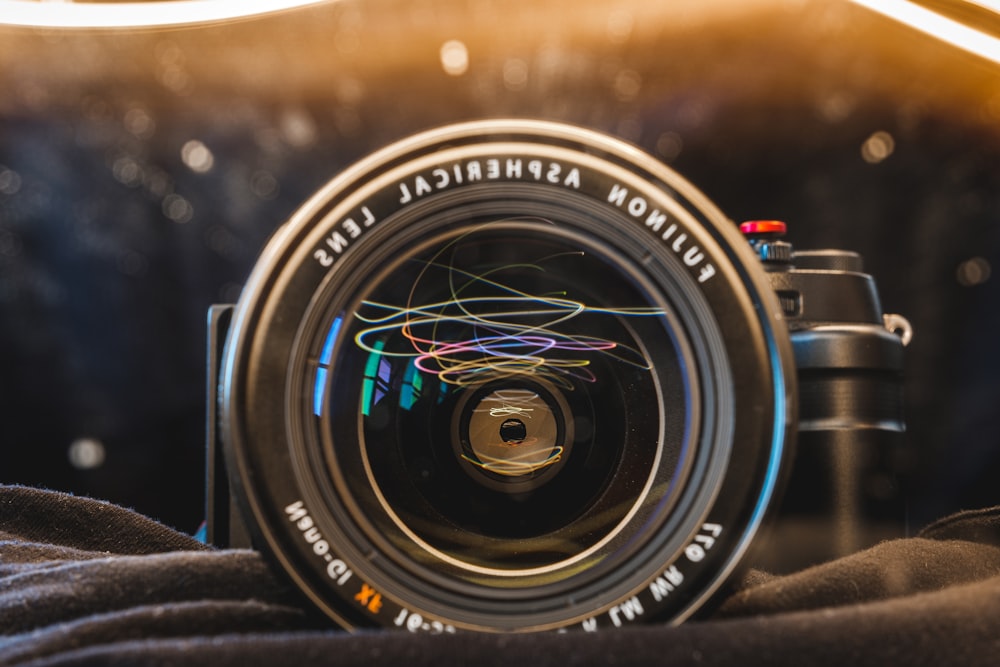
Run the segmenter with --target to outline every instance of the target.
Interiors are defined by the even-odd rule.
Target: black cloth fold
[[[297,597],[254,551],[216,550],[131,511],[103,502],[23,487],[0,487],[0,665],[189,665],[248,667],[274,664],[367,666],[531,665],[574,666],[597,665],[989,665],[1000,663],[1000,509],[956,514],[929,527],[917,537],[885,543],[845,558],[779,578],[752,571],[710,618],[677,626],[648,625],[611,632],[519,635],[466,634],[434,636],[385,631],[350,633],[319,626]]]

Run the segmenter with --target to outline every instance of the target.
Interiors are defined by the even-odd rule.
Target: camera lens
[[[237,306],[222,368],[221,428],[232,486],[257,542],[321,610],[346,627],[377,625],[438,632],[455,627],[494,631],[613,626],[641,620],[685,618],[699,609],[737,565],[762,518],[778,479],[793,418],[790,345],[766,277],[732,225],[678,175],[617,141],[578,128],[525,121],[498,121],[445,128],[391,146],[335,179],[300,210],[268,245]]]
[[[389,257],[346,309],[337,308],[338,373],[322,388],[332,477],[340,483],[339,493],[360,503],[354,522],[369,521],[373,540],[383,535],[399,535],[397,560],[415,559],[462,577],[463,567],[479,576],[485,570],[512,572],[548,568],[554,573],[585,554],[601,559],[602,546],[615,538],[642,537],[637,515],[649,520],[668,503],[672,481],[682,477],[689,411],[698,404],[687,385],[695,381],[681,365],[675,314],[625,261],[583,234],[555,226],[549,217],[517,220],[488,213],[497,203],[483,211],[483,219],[453,228],[432,214],[422,220],[430,238],[397,251],[386,248]]]

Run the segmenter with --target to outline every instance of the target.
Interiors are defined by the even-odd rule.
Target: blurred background
[[[233,302],[267,237],[312,193],[356,158],[416,131],[459,120],[512,116],[566,121],[615,134],[646,149],[687,177],[733,219],[784,218],[798,248],[839,247],[860,251],[878,282],[885,309],[908,317],[917,333],[907,352],[907,440],[893,468],[906,493],[906,527],[911,531],[952,511],[1000,503],[1000,274],[1000,168],[1000,67],[989,50],[1000,30],[995,14],[972,2],[934,3],[935,14],[979,31],[987,48],[975,54],[855,3],[829,1],[765,0],[338,0],[240,20],[134,29],[0,26],[0,480],[87,494],[128,506],[192,533],[203,517],[206,309],[212,303]],[[17,24],[20,10],[32,2],[0,2],[0,23]],[[183,2],[169,18],[183,22]]]

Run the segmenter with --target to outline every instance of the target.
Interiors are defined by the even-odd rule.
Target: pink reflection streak
[[[544,378],[566,388],[572,388],[572,380],[595,382],[588,355],[599,354],[610,355],[625,363],[644,369],[648,367],[639,351],[625,344],[602,338],[565,333],[556,329],[584,313],[614,316],[656,316],[664,314],[662,309],[651,307],[625,308],[596,308],[560,295],[532,295],[490,279],[488,274],[472,274],[453,267],[429,263],[420,277],[432,266],[447,269],[452,299],[421,305],[413,305],[416,284],[405,307],[369,301],[362,302],[365,307],[386,313],[381,317],[354,316],[370,326],[357,333],[355,341],[361,349],[389,356],[410,357],[417,368],[449,384],[469,385],[520,377]],[[376,350],[367,340],[398,332],[409,344],[410,351]],[[462,293],[473,285],[487,286],[499,292],[494,296],[463,297]],[[442,337],[445,326],[452,331],[472,332],[470,338],[458,340]],[[545,270],[535,264],[495,269],[491,274],[511,268]],[[455,284],[456,275],[467,279],[460,285]]]

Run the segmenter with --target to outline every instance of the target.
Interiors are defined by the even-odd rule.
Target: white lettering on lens
[[[609,616],[613,624],[617,627],[621,627],[626,622],[630,622],[635,620],[645,612],[638,598],[632,597],[613,607],[608,612]]]
[[[399,201],[400,204],[407,204],[413,200],[413,196],[412,196],[406,183],[402,181],[399,185],[401,195]]]
[[[442,189],[448,187],[450,180],[449,174],[446,170],[438,168],[431,172],[436,179],[434,185],[436,189]]]
[[[353,219],[348,219],[344,221],[343,226],[345,230],[352,239],[357,238],[360,234],[362,230]]]
[[[699,562],[704,559],[708,552],[715,544],[717,539],[723,530],[721,525],[712,523],[704,523],[701,530],[693,540],[685,549],[685,556],[692,562]]]
[[[361,206],[360,211],[360,223],[354,219],[358,216],[345,218],[340,224],[338,229],[331,231],[324,240],[325,247],[321,247],[315,250],[313,254],[314,259],[324,268],[332,266],[336,259],[347,247],[351,240],[358,238],[364,230],[372,226],[378,220],[368,206]]]
[[[684,582],[684,576],[675,565],[671,565],[668,569],[655,579],[650,585],[649,590],[655,601],[659,602],[664,599],[679,586]]]
[[[696,247],[691,247],[683,254],[683,260],[686,265],[690,267],[696,266],[698,264],[704,259],[704,254]]]
[[[327,565],[326,573],[329,578],[334,580],[341,586],[349,580],[353,573],[341,559],[332,559]]]
[[[325,242],[336,254],[340,255],[349,243],[339,231],[333,231],[327,238]]]
[[[563,167],[558,163],[551,163],[549,167],[546,179],[549,183],[558,184],[559,180],[559,176]]]
[[[288,520],[293,523],[306,543],[311,545],[312,552],[326,563],[326,571],[329,578],[342,587],[354,574],[344,562],[330,553],[330,545],[316,526],[315,522],[300,499],[284,508]]]
[[[319,264],[325,268],[330,267],[334,261],[334,257],[324,249],[320,248],[313,253],[313,257],[319,262]]]
[[[644,198],[634,197],[628,202],[628,212],[634,217],[641,217],[646,212],[647,204]]]
[[[431,634],[439,634],[446,633],[453,634],[457,632],[454,626],[433,620],[426,620],[419,614],[404,608],[402,608],[392,622],[398,627],[404,627],[409,631],[414,633],[419,632],[428,632]]]
[[[366,228],[369,227],[376,222],[376,218],[367,206],[362,206],[361,211],[364,216],[363,224]]]
[[[663,224],[666,220],[666,215],[655,209],[647,218],[645,222],[646,226],[650,228],[654,233],[658,233]]]
[[[699,283],[704,283],[716,274],[716,269],[710,262],[706,262],[705,254],[700,247],[690,242],[686,233],[682,232],[676,235],[678,228],[677,223],[671,223],[664,231],[660,231],[667,220],[667,214],[657,209],[650,209],[649,203],[644,197],[637,195],[631,196],[627,188],[619,184],[613,184],[607,198],[607,202],[620,209],[624,209],[632,218],[642,221],[654,233],[659,234],[662,241],[666,243],[671,250],[680,257],[684,264],[690,268],[699,267],[697,279]]]
[[[580,189],[580,173],[578,169],[572,168],[569,172],[564,180],[563,185],[566,187],[571,187],[575,189]]]
[[[540,160],[533,159],[526,162],[521,158],[489,158],[482,160],[472,160],[453,164],[449,167],[439,166],[429,170],[426,175],[412,175],[411,180],[398,182],[399,202],[403,206],[434,192],[444,190],[458,185],[486,180],[534,181],[548,183],[574,189],[581,189],[581,173],[577,167],[566,168],[562,163],[554,162],[546,163]]]
[[[466,166],[468,179],[470,182],[474,181],[478,181],[482,179],[481,164],[477,161],[470,161]]]
[[[307,517],[308,513],[304,507],[303,502],[299,500],[285,508],[285,512],[289,515],[289,520],[295,522]]]
[[[421,176],[417,176],[414,181],[415,189],[415,196],[418,197],[431,193],[432,189],[428,181]]]
[[[608,198],[608,202],[620,207],[624,204],[625,198],[628,194],[628,190],[618,184],[614,184]]]
[[[625,207],[632,217],[640,218],[647,212],[648,204],[643,197],[634,197],[625,202],[629,190],[615,183],[608,197],[608,202],[620,208]],[[654,233],[658,233],[666,219],[666,215],[657,209],[653,209],[645,221],[646,226],[650,228]],[[677,228],[673,223],[663,235],[663,240],[667,240]]]

